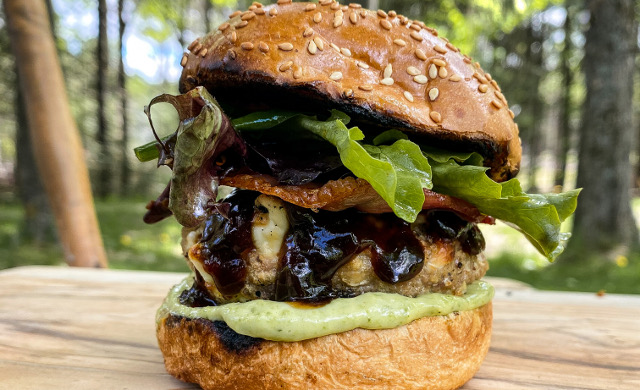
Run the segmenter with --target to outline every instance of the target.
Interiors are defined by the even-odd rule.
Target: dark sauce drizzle
[[[424,263],[423,247],[416,235],[417,230],[435,240],[460,240],[464,251],[472,255],[480,253],[484,248],[484,239],[476,225],[463,220],[453,213],[445,211],[425,211],[426,222],[415,227],[391,214],[365,214],[351,209],[340,212],[314,211],[285,203],[290,223],[290,228],[285,238],[277,269],[274,299],[278,301],[295,301],[318,302],[349,295],[332,290],[331,280],[337,270],[360,252],[367,250],[371,253],[371,261],[374,272],[382,280],[389,283],[397,283],[409,280],[420,272]],[[231,205],[226,218],[215,212],[207,218],[203,235],[200,255],[203,260],[205,270],[212,276],[219,291],[226,296],[241,292],[246,276],[246,256],[254,248],[251,236],[251,223],[254,215],[256,192],[237,190],[224,200]]]

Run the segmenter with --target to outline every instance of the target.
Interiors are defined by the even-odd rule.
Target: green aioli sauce
[[[261,300],[255,300],[243,303],[232,303],[223,305],[193,308],[180,304],[178,299],[181,293],[190,287],[192,277],[188,277],[172,289],[157,313],[158,322],[170,314],[192,319],[201,318],[224,321],[228,326],[239,334],[276,341],[299,341],[347,331],[357,328],[374,329],[388,329],[407,324],[422,317],[446,315],[455,312],[475,309],[490,302],[494,294],[494,289],[489,283],[480,280],[469,285],[465,294],[461,296],[456,296],[438,293],[431,293],[412,298],[396,294],[382,293],[366,293],[353,298],[338,298],[323,306],[299,308],[284,302]]]

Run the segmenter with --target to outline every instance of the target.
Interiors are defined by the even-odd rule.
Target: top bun
[[[214,32],[191,43],[181,62],[184,68],[180,81],[180,91],[185,92],[197,86],[204,86],[223,106],[256,109],[274,107],[315,111],[319,109],[336,108],[352,116],[356,122],[365,122],[386,128],[396,128],[419,134],[425,143],[450,149],[478,151],[484,157],[492,178],[499,181],[513,177],[518,172],[521,156],[521,148],[517,126],[497,83],[475,63],[433,29],[393,12],[363,10],[359,4],[342,5],[332,0],[320,0],[319,4],[313,3],[293,3],[289,0],[279,0],[277,5],[263,6],[256,2],[245,12],[237,11]]]

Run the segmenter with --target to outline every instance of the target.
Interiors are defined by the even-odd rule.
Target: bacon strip
[[[332,211],[339,211],[354,207],[361,211],[369,213],[383,213],[393,211],[389,206],[371,186],[368,182],[362,179],[350,177],[329,181],[322,186],[311,184],[297,186],[278,184],[275,178],[268,175],[254,173],[250,174],[239,174],[225,177],[221,180],[221,184],[233,187],[257,191],[267,195],[276,196],[287,202],[303,207],[313,209],[322,209]],[[422,209],[440,209],[453,211],[462,218],[470,222],[494,224],[494,219],[480,213],[476,207],[463,200],[424,189],[425,201]]]

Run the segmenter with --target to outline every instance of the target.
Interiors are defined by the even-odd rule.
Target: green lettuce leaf
[[[346,115],[337,111],[332,111],[331,117],[325,121],[302,115],[293,119],[294,124],[309,131],[334,145],[338,150],[342,162],[354,175],[367,181],[389,205],[397,216],[413,223],[421,210],[425,199],[423,188],[431,188],[431,167],[418,145],[405,139],[398,140],[390,145],[368,145],[359,143],[365,138],[362,132],[358,127],[347,128],[345,124],[349,119]]]
[[[563,251],[570,234],[561,232],[561,223],[565,220],[574,212],[577,205],[577,198],[580,190],[574,190],[558,194],[528,194],[521,190],[521,186],[516,178],[503,183],[498,183],[489,178],[486,174],[487,168],[471,165],[460,165],[452,156],[447,162],[442,162],[430,158],[433,172],[434,191],[466,200],[475,206],[483,213],[503,221],[523,233],[536,249],[550,261],[554,261],[557,256]]]

